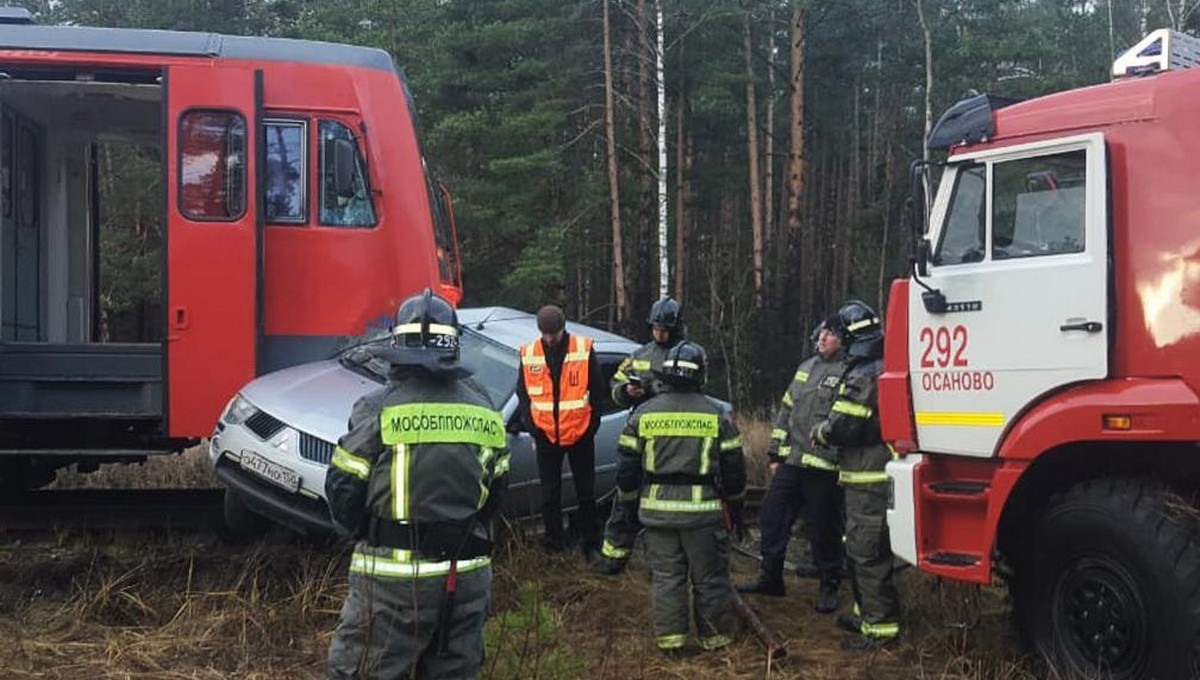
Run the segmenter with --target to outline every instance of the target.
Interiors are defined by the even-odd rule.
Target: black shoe
[[[626,564],[626,560],[616,560],[604,557],[601,557],[591,565],[591,571],[596,574],[606,576],[616,576],[621,574],[625,570]]]
[[[861,627],[862,621],[860,617],[854,614],[848,613],[844,613],[837,616],[836,623],[837,627],[850,633],[857,635],[861,634]]]
[[[782,597],[786,595],[786,589],[781,579],[777,580],[766,578],[760,576],[757,580],[749,582],[740,583],[736,585],[736,589],[739,593],[764,595],[775,597]]]
[[[815,579],[820,577],[820,570],[815,565],[810,562],[798,564],[795,568],[795,573],[797,577],[805,579]]]
[[[817,599],[814,605],[815,611],[825,614],[836,612],[840,604],[838,594],[839,584],[832,582],[822,582],[820,586]]]
[[[844,638],[840,646],[843,651],[852,652],[859,652],[872,651],[888,647],[897,641],[897,636],[883,637],[875,637],[860,635],[851,635]]]

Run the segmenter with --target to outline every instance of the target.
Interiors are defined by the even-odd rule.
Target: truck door
[[[945,295],[945,311],[926,307],[921,286],[910,286],[909,338],[914,416],[921,450],[990,457],[1015,417],[1039,396],[1067,384],[1106,377],[1108,369],[1108,261],[1106,160],[1103,136],[1097,133],[953,157],[932,210],[930,238],[933,249],[926,284]]]
[[[262,93],[262,72],[208,64],[170,67],[167,75],[168,123],[166,129],[168,157],[168,306],[167,381],[169,429],[170,436],[205,436],[212,431],[224,403],[255,375],[259,336],[261,276],[261,223],[258,203],[259,145]]]

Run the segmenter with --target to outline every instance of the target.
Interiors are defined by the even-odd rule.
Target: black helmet
[[[883,330],[879,317],[869,305],[859,300],[850,300],[842,306],[835,317],[831,318],[834,326],[833,330],[838,333],[850,356],[869,358],[877,358],[882,355],[882,346]]]
[[[820,337],[821,331],[829,327],[828,320],[826,319],[821,319],[813,328],[809,337],[810,342],[815,346],[818,342]]]
[[[406,299],[398,308],[392,330],[392,341],[389,346],[377,349],[374,354],[396,366],[418,366],[434,371],[438,371],[457,368],[459,359],[459,332],[457,315],[452,305],[426,288],[423,292]]]
[[[690,341],[683,341],[671,348],[664,359],[662,365],[653,369],[654,374],[666,384],[690,390],[699,390],[706,381],[706,370],[707,364],[705,350],[699,345]]]
[[[670,296],[659,298],[652,306],[647,322],[649,326],[659,325],[673,332],[680,328],[683,322],[682,309],[680,303]]]

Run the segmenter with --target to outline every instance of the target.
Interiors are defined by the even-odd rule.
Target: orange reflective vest
[[[569,446],[579,441],[587,432],[592,414],[589,396],[589,363],[593,342],[590,338],[572,334],[563,361],[556,395],[541,340],[536,340],[522,347],[521,360],[524,382],[529,398],[532,421],[551,443],[562,446]]]

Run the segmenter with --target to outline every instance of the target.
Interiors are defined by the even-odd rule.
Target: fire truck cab
[[[999,573],[1010,587],[1020,627],[1036,648],[1067,676],[1176,679],[1200,677],[1200,244],[1200,196],[1193,164],[1200,155],[1200,67],[1200,40],[1165,30],[1155,32],[1115,61],[1113,82],[1019,102],[980,94],[960,102],[945,113],[927,140],[930,147],[950,149],[930,209],[924,208],[929,164],[914,167],[915,242],[913,274],[893,284],[886,319],[885,373],[880,380],[883,438],[900,454],[887,468],[893,485],[888,519],[894,553],[930,574],[987,585]]]
[[[164,31],[33,25],[25,10],[0,9],[0,485],[25,488],[44,484],[64,465],[139,459],[148,452],[176,451],[210,434],[223,407],[240,387],[261,373],[330,356],[342,341],[387,323],[400,301],[428,285],[457,303],[462,283],[448,195],[428,170],[417,139],[409,91],[390,55],[381,50],[319,42]]]

